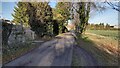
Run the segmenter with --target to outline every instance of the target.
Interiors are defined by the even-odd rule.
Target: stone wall
[[[31,39],[31,41],[35,39],[35,37],[34,39],[35,33],[28,28],[24,28],[20,25],[14,25],[12,31],[11,35],[9,37],[8,44],[19,43],[23,43],[27,41],[30,41]]]

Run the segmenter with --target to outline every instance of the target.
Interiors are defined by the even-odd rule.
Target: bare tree
[[[119,12],[120,12],[120,7],[118,3],[116,4],[118,5],[111,3],[113,2],[106,2],[111,8]]]

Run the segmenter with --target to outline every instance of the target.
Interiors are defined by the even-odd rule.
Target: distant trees
[[[104,23],[100,23],[98,27],[100,28],[98,29],[104,29],[105,27],[104,28]]]
[[[110,26],[107,22],[106,27],[106,29],[110,29]]]
[[[106,26],[104,23],[101,23],[97,24],[89,24],[87,25],[87,29],[98,30],[107,30],[114,29],[114,26],[110,26],[107,22]]]

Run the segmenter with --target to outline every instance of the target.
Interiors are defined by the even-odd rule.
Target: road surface
[[[89,53],[84,49],[75,45],[73,46],[74,56],[75,54],[78,58],[77,57],[77,61],[79,61],[78,65],[74,65],[76,66],[98,66],[98,62],[97,62],[96,58],[94,58],[92,54]],[[87,67],[85,68],[90,68],[88,67]],[[96,67],[92,67],[94,68]]]
[[[4,65],[5,66],[71,66],[72,58],[73,47],[75,40],[74,41],[74,36],[70,33],[63,33],[65,34],[58,35],[56,39],[46,42],[41,45],[40,46],[40,47],[34,50],[29,53],[28,53],[25,55],[21,56],[21,57],[14,60]]]
[[[89,53],[84,49],[76,46],[75,43],[75,38],[74,34],[70,33],[63,33],[65,34],[61,34],[56,37],[56,39],[46,42],[39,46],[41,47],[37,48],[34,50],[30,52],[25,55],[21,56],[21,57],[14,60],[4,65],[5,66],[71,66],[72,60],[72,58],[73,50],[74,52],[78,57],[79,59],[80,57],[80,60],[78,59],[80,62],[81,63],[77,66],[97,66],[97,62],[95,58]]]

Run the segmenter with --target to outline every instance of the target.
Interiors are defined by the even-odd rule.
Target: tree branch
[[[108,2],[106,3],[112,7],[112,9],[115,9],[115,10],[120,12],[120,6],[115,5],[110,2]],[[117,7],[118,8],[116,8],[116,7]]]

